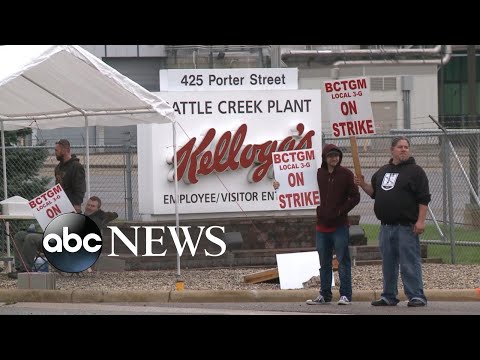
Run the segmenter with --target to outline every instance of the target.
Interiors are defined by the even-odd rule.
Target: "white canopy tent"
[[[163,100],[120,73],[81,47],[74,45],[0,45],[0,118],[2,142],[4,193],[7,198],[7,186],[4,130],[15,130],[25,128],[51,129],[66,127],[85,127],[87,197],[90,197],[90,183],[88,126],[121,126],[142,124],[171,123],[173,127],[173,145],[176,149],[176,133],[173,108]],[[178,184],[175,185],[175,198],[177,198]],[[178,229],[178,210],[176,205],[176,216]],[[175,170],[177,165],[176,152],[174,162]]]
[[[45,46],[47,45],[30,46],[0,45],[0,120],[5,130],[13,130],[29,127],[43,129],[51,129],[65,127],[85,127],[87,135],[88,126],[119,126],[158,123],[174,123],[174,110],[166,102],[123,75],[79,46],[67,45]],[[87,194],[89,194],[89,156],[86,150],[87,186]],[[85,135],[87,151],[89,137]]]

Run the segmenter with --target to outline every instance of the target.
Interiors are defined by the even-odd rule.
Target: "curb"
[[[303,302],[307,299],[314,299],[318,294],[318,290],[195,290],[173,291],[112,291],[90,290],[47,290],[25,289],[0,289],[0,302],[10,303],[19,302],[80,303],[100,303],[133,302],[182,303],[208,303],[231,302]],[[480,301],[480,288],[478,289],[464,289],[442,290],[438,289],[424,290],[428,301],[455,301],[459,302],[470,301]],[[352,292],[354,302],[372,301],[380,297],[381,290],[360,290]],[[337,301],[339,297],[338,290],[333,290],[333,301]],[[405,294],[398,294],[401,301],[406,299]]]

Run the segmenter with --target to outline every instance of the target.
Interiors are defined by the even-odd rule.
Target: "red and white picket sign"
[[[29,205],[32,210],[35,217],[42,228],[44,230],[50,222],[60,214],[75,212],[75,210],[60,184],[57,184],[42,194],[29,201]]]

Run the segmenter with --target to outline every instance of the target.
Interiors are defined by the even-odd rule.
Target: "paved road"
[[[372,307],[369,302],[357,302],[348,306],[339,306],[335,304],[309,306],[303,303],[197,303],[193,304],[181,303],[170,304],[160,303],[104,303],[100,304],[60,303],[35,303],[16,303],[12,304],[0,303],[0,315],[416,315],[480,315],[480,302],[429,302],[428,307],[418,308],[410,308],[406,306],[406,302],[401,302],[397,307]]]

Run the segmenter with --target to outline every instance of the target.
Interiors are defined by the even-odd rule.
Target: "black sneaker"
[[[392,304],[387,302],[384,298],[380,298],[379,300],[375,300],[371,302],[371,305],[374,306],[395,306],[398,304]]]
[[[321,295],[320,295],[316,298],[312,300],[308,300],[307,299],[306,304],[311,305],[323,305],[327,304],[331,302],[331,299],[326,299]]]
[[[407,306],[410,307],[421,307],[426,306],[426,303],[421,300],[417,298],[414,298],[409,301],[408,300]]]

